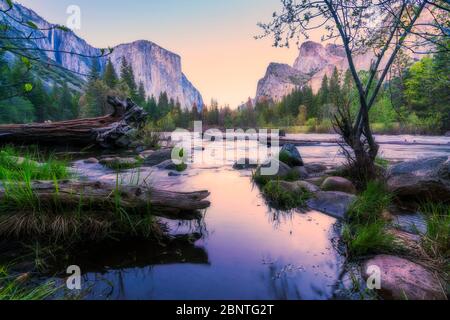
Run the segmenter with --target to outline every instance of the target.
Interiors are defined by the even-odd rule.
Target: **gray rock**
[[[398,214],[393,216],[393,223],[395,227],[401,230],[406,232],[413,233],[426,234],[427,228],[426,222],[422,214],[418,213],[412,214]]]
[[[296,192],[300,190],[306,191],[310,193],[315,193],[321,190],[316,186],[312,184],[305,181],[297,181],[293,182],[281,181],[279,183],[281,188],[285,189],[287,191],[292,192]]]
[[[172,158],[172,149],[160,149],[162,150],[150,151],[146,151],[141,154],[144,158],[144,164],[150,166],[154,166]]]
[[[425,201],[429,200],[443,202],[450,201],[450,157],[438,157],[434,158],[424,159],[401,163],[393,166],[388,171],[388,190],[393,193],[400,199],[408,201],[412,200],[416,202]]]
[[[277,179],[277,178],[282,180],[293,173],[293,169],[286,164],[276,159],[272,159],[274,160],[268,161],[268,162],[258,166],[257,170],[256,171],[256,176],[261,177],[262,175],[262,169],[271,167],[271,165],[272,161],[274,166],[278,166],[278,170],[275,174],[271,175],[265,175],[269,180],[273,179]]]
[[[292,168],[294,171],[298,173],[300,179],[307,179],[309,176],[309,174],[306,168],[302,166],[296,166]]]
[[[280,154],[286,154],[289,158],[290,159],[286,159],[286,163],[292,166],[304,166],[304,163],[299,151],[298,150],[296,146],[292,144],[285,144],[282,148],[280,152]],[[279,159],[283,161],[285,160],[283,159]]]
[[[349,209],[351,204],[356,200],[356,196],[349,194],[341,192],[326,192],[322,191],[316,193],[314,197],[307,201],[307,206],[312,209],[322,212],[338,219],[345,219],[347,213]]]
[[[321,189],[324,191],[338,191],[352,194],[356,194],[356,189],[352,182],[344,178],[340,177],[327,177],[323,183],[322,182]]]
[[[449,131],[445,133],[446,138],[447,137],[450,137],[450,131]]]
[[[92,158],[87,159],[83,161],[84,163],[89,164],[98,164],[99,162],[99,160],[95,158],[92,157]]]
[[[256,169],[258,166],[257,162],[248,158],[240,158],[233,166],[233,168],[236,170],[243,170],[252,169]]]
[[[368,273],[371,266],[377,266],[381,271],[381,289],[379,293],[386,299],[409,300],[446,300],[441,284],[434,274],[420,265],[405,259],[394,256],[384,255],[379,255],[365,262],[363,266],[363,275],[366,280],[372,275]]]
[[[138,166],[142,163],[140,161],[134,158],[129,158],[114,157],[110,158],[104,158],[100,160],[100,164],[112,169],[122,169],[133,168]]]
[[[308,164],[305,164],[305,167],[309,174],[317,174],[322,173],[328,170],[327,166],[324,165],[319,163],[312,163]]]
[[[157,165],[156,167],[163,170],[176,170],[177,168],[177,166],[171,161],[173,160],[167,160]]]

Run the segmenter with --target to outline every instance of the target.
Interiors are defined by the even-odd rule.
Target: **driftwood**
[[[77,209],[81,207],[83,211],[105,212],[110,211],[119,203],[121,208],[137,213],[150,209],[153,215],[171,218],[187,218],[192,217],[191,214],[199,210],[205,209],[210,206],[210,202],[205,199],[211,194],[207,191],[189,192],[190,193],[161,190],[152,188],[139,186],[117,186],[111,183],[95,182],[63,181],[59,182],[56,188],[54,182],[46,181],[37,181],[31,183],[31,189],[42,207],[56,207],[65,211],[70,210]],[[0,202],[5,198],[5,186],[0,187]]]
[[[122,138],[142,125],[145,121],[147,115],[142,108],[136,105],[130,98],[123,101],[116,97],[108,97],[107,101],[114,109],[113,113],[103,117],[80,119],[50,123],[0,125],[0,143],[31,144],[45,144],[69,146],[73,145],[85,147],[95,145],[105,148],[126,147]]]

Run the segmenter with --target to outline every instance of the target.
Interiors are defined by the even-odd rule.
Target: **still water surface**
[[[193,165],[181,176],[169,177],[167,171],[150,168],[143,168],[136,179],[136,173],[125,173],[123,177],[142,180],[149,177],[154,184],[164,188],[185,191],[208,189],[211,193],[211,206],[206,212],[202,221],[166,221],[172,234],[198,233],[200,239],[193,244],[160,249],[149,243],[122,243],[110,248],[90,248],[75,261],[83,271],[83,287],[89,289],[85,299],[330,299],[340,278],[344,261],[337,248],[339,227],[335,219],[315,211],[276,212],[267,206],[258,189],[251,181],[251,171],[234,171],[230,162],[223,165]],[[387,159],[396,161],[441,155],[450,155],[450,138],[434,137],[385,136],[377,138],[382,142],[382,155]],[[336,144],[329,142],[330,135],[307,135],[308,139],[324,139],[320,142],[298,146],[306,162],[321,162],[331,166],[343,161]],[[116,175],[96,165],[88,165],[78,162],[73,165],[81,172],[95,178],[114,180]],[[237,151],[237,157],[245,155]]]

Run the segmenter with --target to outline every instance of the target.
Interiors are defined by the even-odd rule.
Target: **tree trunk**
[[[115,97],[108,97],[108,103],[114,108],[114,112],[107,116],[50,123],[0,125],[0,144],[5,144],[9,143],[18,144],[41,144],[67,146],[81,146],[86,147],[96,145],[105,148],[127,147],[126,139],[121,139],[126,135],[138,128],[145,122],[147,116],[143,109],[135,104],[129,99],[123,101]]]
[[[31,183],[31,188],[33,196],[39,200],[39,206],[45,210],[58,212],[62,211],[67,212],[78,210],[93,212],[112,213],[115,209],[120,208],[136,214],[145,213],[147,209],[156,216],[172,218],[184,218],[197,211],[210,207],[210,202],[205,199],[211,194],[207,191],[200,191],[187,193],[161,190],[146,187],[136,186],[117,186],[111,183],[95,182],[61,181],[57,184],[47,181],[37,181]],[[0,187],[0,201],[7,200],[8,192],[22,187],[15,184],[11,184]],[[21,209],[26,211],[26,207]]]

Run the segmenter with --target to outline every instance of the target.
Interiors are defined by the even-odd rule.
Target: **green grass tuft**
[[[384,222],[380,220],[369,224],[353,225],[344,225],[343,238],[347,245],[349,256],[354,257],[363,256],[368,254],[388,252],[393,250],[395,247],[395,238],[387,233],[386,232],[386,226]]]
[[[49,282],[42,284],[38,285],[34,285],[25,283],[19,279],[12,276],[8,274],[8,270],[5,266],[0,266],[0,300],[3,301],[32,300],[43,300],[48,298],[55,294],[58,289],[53,282]]]
[[[358,224],[375,222],[379,220],[384,210],[388,208],[392,200],[392,195],[388,193],[385,187],[382,183],[376,182],[369,182],[367,185],[366,190],[361,193],[356,200],[352,205],[349,210],[349,219],[353,222]]]
[[[311,197],[311,194],[308,192],[299,188],[298,190],[292,191],[287,190],[281,186],[280,181],[274,181],[276,180],[268,182],[263,189],[263,193],[268,200],[271,205],[279,209],[287,210],[300,207],[305,205],[307,200]]]
[[[385,186],[379,182],[369,182],[365,191],[361,193],[349,209],[347,222],[344,226],[343,233],[343,239],[347,246],[349,256],[352,258],[374,253],[385,253],[395,250],[396,246],[394,237],[386,232],[386,223],[382,218],[383,211],[387,209],[391,203],[392,197],[386,190]]]
[[[424,249],[433,257],[442,257],[446,259],[450,259],[450,205],[440,204],[428,203],[420,207],[420,211],[425,215],[427,226],[427,233],[423,240]]]

